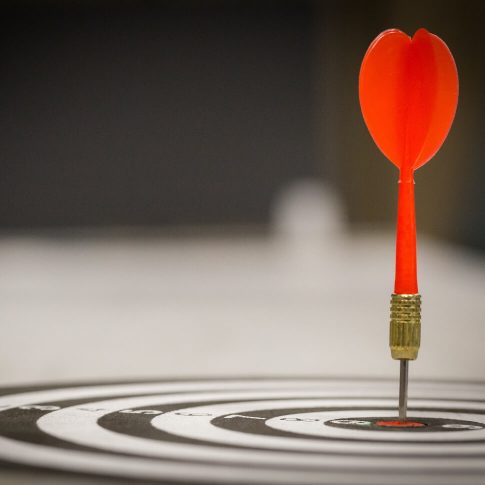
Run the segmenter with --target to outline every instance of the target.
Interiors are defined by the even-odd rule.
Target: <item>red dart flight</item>
[[[372,42],[362,62],[359,79],[359,95],[361,108],[365,122],[374,141],[387,158],[400,169],[399,184],[396,252],[396,275],[394,293],[399,294],[417,294],[416,233],[413,172],[432,158],[443,144],[453,121],[458,101],[458,75],[453,57],[447,46],[440,38],[424,29],[419,29],[412,38],[398,29],[391,29],[383,32]]]

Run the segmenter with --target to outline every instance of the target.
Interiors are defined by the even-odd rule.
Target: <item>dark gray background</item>
[[[443,38],[454,53],[460,73],[461,97],[455,124],[440,154],[417,174],[418,225],[422,231],[485,249],[483,144],[485,68],[482,59],[484,6],[478,1],[444,2],[418,1],[293,1],[206,1],[1,2],[0,45],[0,228],[6,231],[74,227],[163,227],[177,225],[266,224],[275,193],[297,177],[321,177],[338,188],[345,202],[347,221],[352,224],[394,224],[397,171],[374,147],[361,118],[357,96],[357,78],[361,59],[370,41],[383,29],[396,26],[411,34],[422,25]]]

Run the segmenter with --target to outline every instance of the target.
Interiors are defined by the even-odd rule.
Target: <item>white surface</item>
[[[345,234],[332,219],[332,230],[305,231],[305,224],[298,224],[298,235],[291,234],[292,220],[299,220],[306,210],[297,210],[292,209],[274,216],[278,224],[273,237],[175,237],[143,239],[117,239],[6,237],[0,240],[0,384],[63,380],[176,376],[241,375],[314,375],[397,376],[398,364],[390,358],[388,347],[389,298],[392,290],[394,267],[394,234],[386,233]],[[423,331],[420,358],[411,365],[411,376],[470,379],[483,379],[485,329],[483,318],[485,287],[485,259],[420,239],[419,250],[420,291],[423,296]]]
[[[277,239],[171,239],[140,242],[7,239],[0,241],[0,307],[2,335],[0,342],[0,381],[6,383],[62,379],[224,374],[255,375],[265,374],[396,375],[398,365],[390,359],[388,349],[388,301],[392,287],[394,237],[363,235],[322,244],[290,246]],[[485,261],[424,242],[420,245],[421,291],[423,298],[423,338],[421,355],[411,368],[413,376],[480,378],[485,365],[483,312],[485,288]]]

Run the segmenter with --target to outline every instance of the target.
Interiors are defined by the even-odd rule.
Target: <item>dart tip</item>
[[[405,359],[400,359],[400,374],[399,397],[399,421],[407,421],[407,409],[408,387],[408,366],[409,360]]]

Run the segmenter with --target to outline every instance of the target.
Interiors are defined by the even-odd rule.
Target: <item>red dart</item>
[[[362,62],[359,79],[359,94],[361,108],[365,122],[374,141],[387,158],[400,169],[397,225],[395,294],[417,294],[416,233],[413,172],[432,158],[442,145],[449,131],[456,111],[458,96],[458,75],[453,57],[447,46],[440,38],[424,29],[419,29],[412,38],[397,29],[383,31],[371,44]]]

